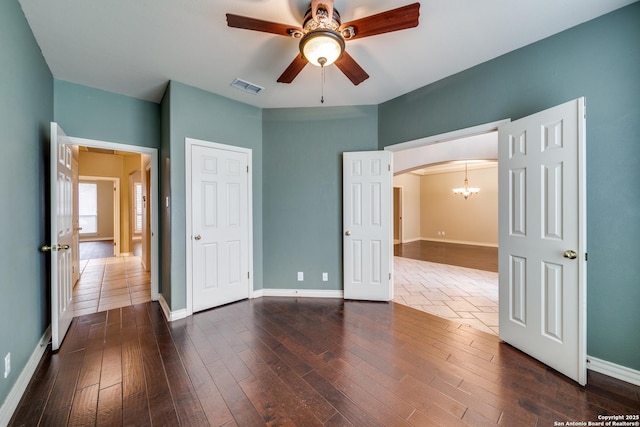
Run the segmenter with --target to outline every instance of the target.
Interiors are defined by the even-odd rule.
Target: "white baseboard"
[[[81,237],[79,240],[79,242],[83,243],[84,242],[103,241],[115,240],[114,239],[114,237],[100,237],[94,236],[96,237],[87,236],[85,238]]]
[[[403,243],[409,243],[422,240],[425,240],[419,237],[417,238],[415,238],[405,239],[401,242]]]
[[[587,368],[600,373],[635,385],[640,386],[640,371],[635,370],[624,366],[619,365],[590,356],[587,356]]]
[[[276,296],[274,297],[299,297],[322,298],[343,298],[344,294],[342,290],[325,290],[303,289],[261,289],[253,292],[252,298]]]
[[[166,320],[169,322],[181,319],[187,317],[187,313],[186,308],[181,310],[171,311],[167,303],[162,294],[160,294],[158,299],[158,303],[159,302]]]
[[[43,355],[46,350],[51,337],[51,329],[49,326],[38,343],[24,368],[18,377],[15,383],[11,389],[0,409],[0,426],[6,426],[9,422],[19,404],[19,403],[27,388],[30,381],[34,374]]]
[[[418,240],[437,242],[458,244],[478,246],[489,247],[493,247],[497,248],[499,244],[495,243],[477,242],[470,241],[456,240],[449,239],[427,238],[422,238]]]

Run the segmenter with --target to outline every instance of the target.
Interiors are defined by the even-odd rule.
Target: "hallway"
[[[79,316],[151,301],[151,282],[150,273],[144,271],[141,261],[140,256],[122,256],[118,257],[96,258],[84,259],[80,261],[81,278],[75,286],[73,291],[74,311],[74,316]],[[91,253],[100,254],[84,242],[85,248],[81,250],[81,254]],[[94,242],[86,242],[90,244]]]

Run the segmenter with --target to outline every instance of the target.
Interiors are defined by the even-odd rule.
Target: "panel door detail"
[[[73,252],[74,248],[73,239],[74,232],[73,225],[73,155],[71,141],[56,123],[51,123],[50,155],[51,183],[51,209],[50,213],[51,229],[51,244],[49,253],[51,257],[51,307],[52,351],[58,350],[71,324],[74,315],[73,308]]]
[[[192,232],[191,240],[192,250],[193,312],[199,311],[249,297],[249,228],[248,153],[196,145],[192,145],[191,150],[191,174]]]
[[[586,383],[586,223],[585,159],[585,100],[581,98],[504,125],[499,128],[499,272],[499,287],[500,337],[508,343],[582,384]],[[578,252],[576,259],[565,255],[568,250]]]
[[[351,299],[389,301],[393,298],[392,267],[393,258],[392,235],[392,183],[391,152],[377,151],[375,152],[361,152],[343,153],[343,246],[344,280],[344,298]]]

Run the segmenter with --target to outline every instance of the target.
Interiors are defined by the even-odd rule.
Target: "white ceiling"
[[[118,0],[98,1],[76,0],[19,0],[54,78],[156,102],[160,101],[168,80],[175,80],[249,104],[264,108],[320,106],[321,70],[308,64],[292,84],[275,83],[277,79],[298,53],[297,41],[287,37],[227,27],[225,13],[231,13],[299,26],[310,0]],[[363,105],[378,104],[631,3],[635,0],[421,0],[420,25],[416,28],[346,42],[347,50],[371,77],[356,87],[334,66],[327,67],[324,93],[325,105]],[[344,22],[409,4],[414,0],[334,0]],[[229,86],[236,77],[264,87],[259,95],[249,94]]]

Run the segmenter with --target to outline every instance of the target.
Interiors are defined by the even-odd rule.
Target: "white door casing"
[[[51,126],[50,144],[51,206],[50,212],[51,232],[50,254],[51,258],[51,307],[52,351],[58,351],[73,319],[73,237],[73,173],[72,168],[73,156],[71,144],[68,138],[57,124],[52,121]]]
[[[508,343],[582,384],[586,383],[586,243],[585,118],[584,97],[503,125],[499,129],[499,336]]]
[[[393,218],[392,207],[393,193],[392,153],[387,151],[375,151],[371,152],[343,152],[343,229],[344,299],[387,301],[393,300],[393,282],[392,278],[393,264]]]
[[[252,276],[251,213],[251,175],[250,170],[251,150],[186,138],[186,155],[190,160],[187,164],[187,174],[190,178],[187,182],[187,214],[191,221],[188,227],[188,259],[187,290],[191,289],[191,308],[187,307],[187,311],[192,313],[250,297],[252,290]]]

